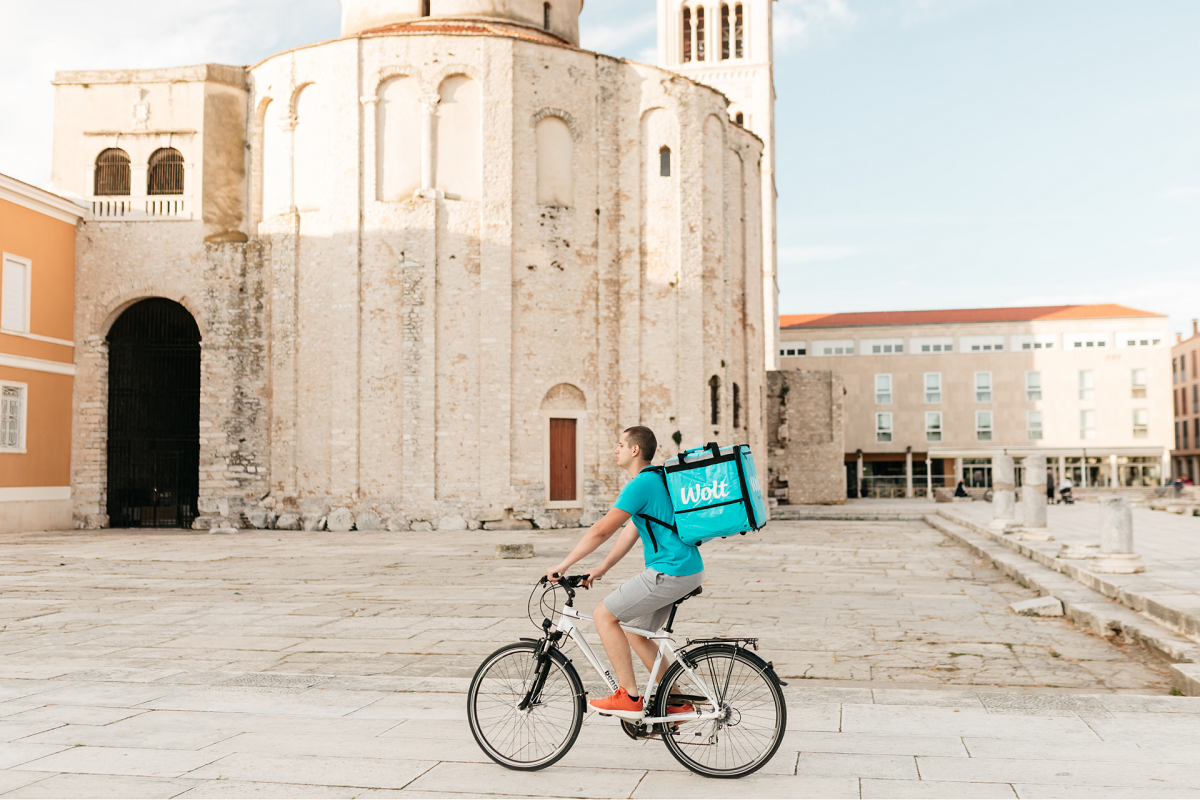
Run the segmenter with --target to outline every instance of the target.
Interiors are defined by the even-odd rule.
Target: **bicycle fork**
[[[552,644],[551,637],[547,636],[539,641],[536,652],[537,662],[535,666],[535,674],[528,690],[518,706],[518,711],[527,711],[539,701],[547,679],[551,665],[551,654]]]

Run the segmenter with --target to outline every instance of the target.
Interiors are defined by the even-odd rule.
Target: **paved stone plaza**
[[[658,742],[630,742],[611,721],[589,716],[576,747],[560,765],[532,774],[511,772],[487,762],[465,725],[465,683],[483,657],[499,644],[537,633],[525,617],[525,601],[536,575],[564,554],[579,532],[345,534],[256,532],[227,536],[182,532],[110,531],[0,536],[0,797],[385,797],[496,794],[584,797],[1200,797],[1200,698],[1169,697],[1165,665],[1146,652],[1086,633],[1065,620],[1016,616],[1007,604],[1034,595],[923,522],[774,522],[760,535],[706,546],[706,593],[682,607],[678,636],[755,635],[789,684],[789,733],[776,758],[760,773],[734,783],[701,779],[683,771]],[[520,561],[494,559],[496,543],[533,542],[539,557]],[[641,564],[636,551],[606,585],[613,586]]]

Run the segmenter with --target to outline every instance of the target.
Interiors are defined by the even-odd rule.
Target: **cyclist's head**
[[[618,449],[618,464],[622,467],[622,451],[628,449],[630,458],[635,457],[647,463],[652,461],[657,449],[657,440],[652,430],[644,426],[633,426],[623,431]]]

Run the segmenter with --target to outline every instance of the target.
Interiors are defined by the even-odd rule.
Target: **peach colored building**
[[[84,212],[68,200],[0,174],[0,252],[3,264],[0,285],[0,532],[70,528],[72,517],[70,479],[72,418],[74,278],[76,225]]]
[[[1172,383],[1174,424],[1174,448],[1172,452],[1173,478],[1189,477],[1194,482],[1200,477],[1200,374],[1200,325],[1193,319],[1193,332],[1188,339],[1176,342],[1172,349]]]
[[[847,489],[849,496],[924,496],[933,486],[952,486],[961,478],[971,487],[990,486],[991,457],[1003,453],[1016,456],[1043,453],[1058,480],[1068,476],[1076,486],[1147,486],[1160,484],[1168,469],[1172,435],[1167,316],[1116,305],[1067,306],[781,316],[780,357],[784,369],[833,369],[845,375],[845,426]]]

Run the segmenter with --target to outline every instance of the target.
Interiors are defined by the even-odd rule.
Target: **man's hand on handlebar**
[[[556,567],[548,569],[546,576],[540,581],[543,583],[555,583],[563,586],[569,590],[580,587],[590,588],[595,579],[601,577],[587,574],[567,576]]]

